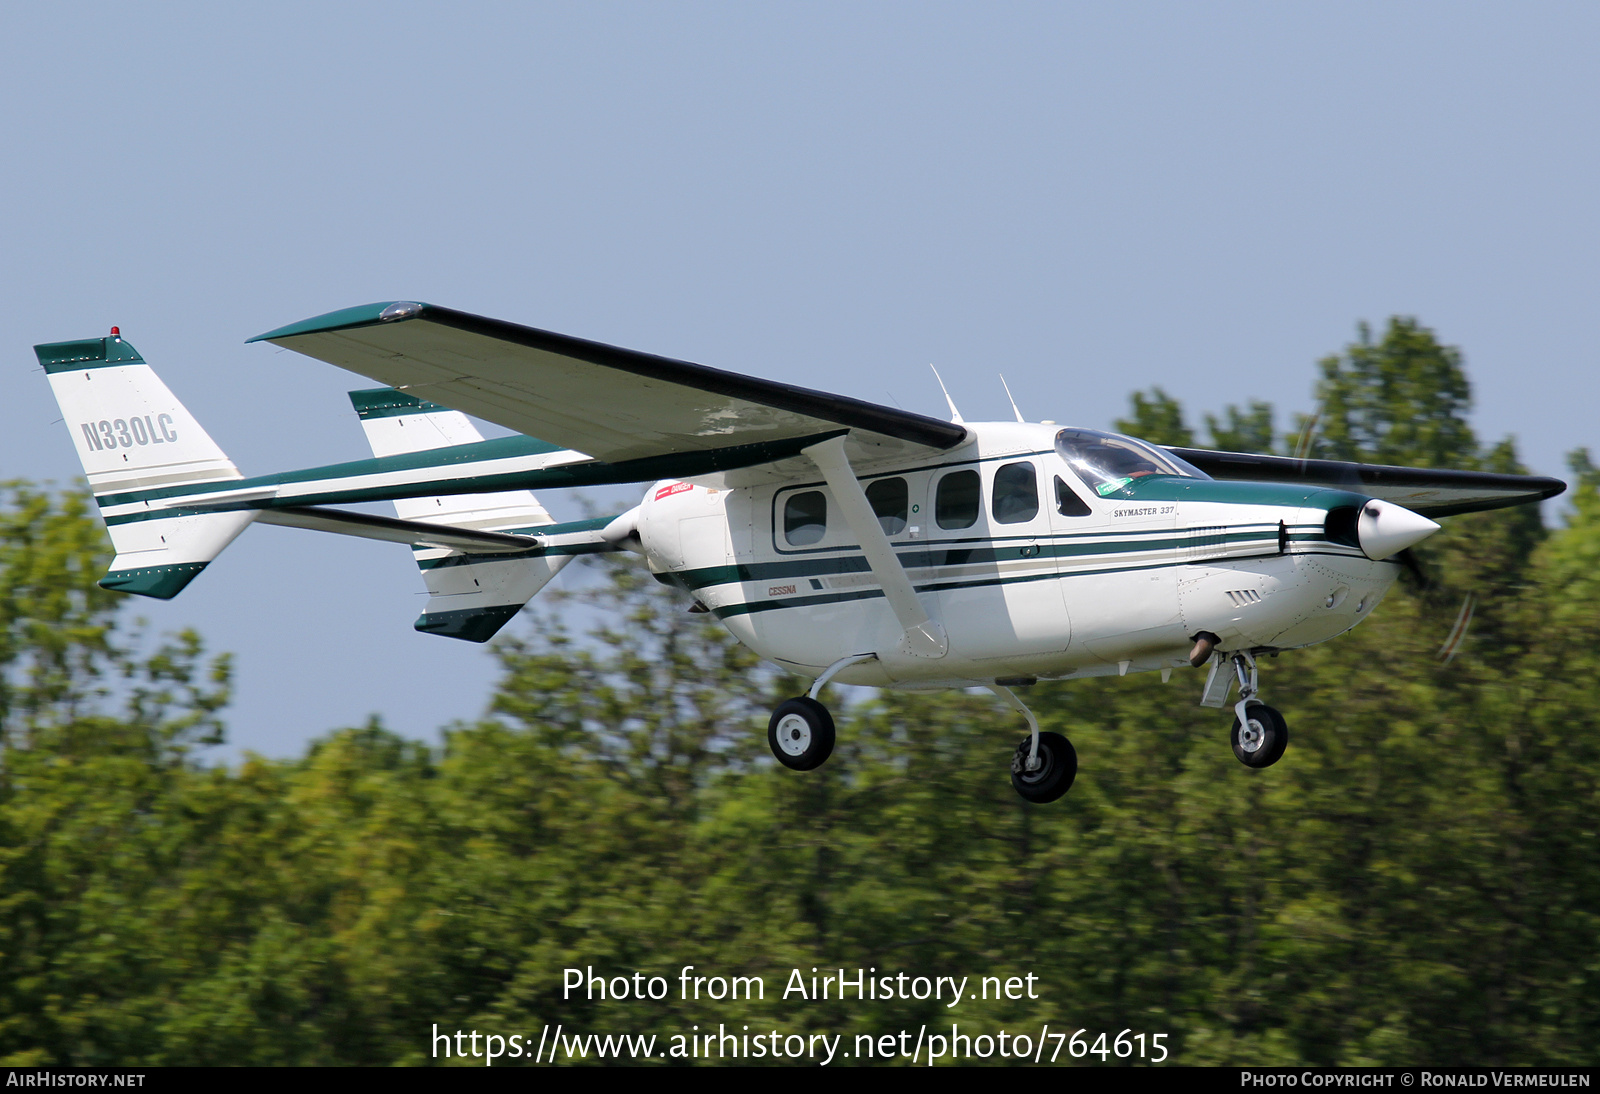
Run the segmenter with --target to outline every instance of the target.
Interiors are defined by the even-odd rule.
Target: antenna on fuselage
[[[956,407],[935,366],[930,362],[930,369],[932,369],[944,395],[952,415],[951,422],[958,423],[964,424],[964,420]]]
[[[1019,423],[1024,423],[1025,420],[1017,406],[1008,385],[1005,380],[1003,374],[1000,374],[1002,385],[1006,393],[1015,417],[1015,420]]]

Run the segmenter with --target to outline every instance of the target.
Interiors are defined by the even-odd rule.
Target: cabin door
[[[929,562],[939,593],[940,619],[950,637],[951,656],[983,662],[1025,660],[1065,651],[1071,639],[1071,624],[1061,589],[1053,543],[1052,510],[1044,470],[1036,456],[978,462],[938,471],[930,485]]]

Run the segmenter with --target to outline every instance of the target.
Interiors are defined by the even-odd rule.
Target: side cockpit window
[[[1058,512],[1064,516],[1089,516],[1092,511],[1085,501],[1058,475],[1054,477],[1054,482]]]
[[[1031,521],[1040,512],[1035,469],[1031,462],[1019,462],[1002,466],[995,472],[992,494],[992,511],[995,522],[1003,524],[1013,524]]]
[[[909,512],[909,492],[907,482],[903,477],[875,480],[866,487],[865,494],[885,534],[891,536],[899,534],[904,531],[907,525]]]
[[[791,495],[785,503],[783,519],[785,538],[790,546],[807,546],[820,542],[826,534],[827,518],[827,505],[825,495],[819,491],[808,491]]]
[[[978,472],[974,470],[962,470],[945,475],[938,483],[935,505],[935,519],[939,528],[948,530],[968,528],[976,523],[981,503],[981,486]]]

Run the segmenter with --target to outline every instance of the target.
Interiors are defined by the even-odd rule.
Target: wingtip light
[[[423,304],[412,301],[402,301],[391,304],[382,310],[379,316],[380,321],[387,322],[410,318],[420,314],[423,309]]]

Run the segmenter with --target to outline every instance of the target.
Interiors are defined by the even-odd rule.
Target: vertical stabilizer
[[[197,485],[241,478],[235,466],[139,355],[114,329],[110,337],[37,345],[35,352],[48,377],[117,553],[108,574],[99,582],[103,587],[164,599],[174,597],[254,519],[253,511],[189,515],[159,505]]]
[[[476,642],[486,642],[571,560],[571,554],[547,554],[540,550],[524,555],[476,555],[434,548],[413,548],[431,598],[415,626],[419,631]],[[388,387],[349,393],[375,457],[384,457],[479,442],[483,439],[466,415]],[[527,489],[491,493],[415,498],[395,501],[396,515],[403,519],[484,531],[526,532],[554,523],[550,515]]]

